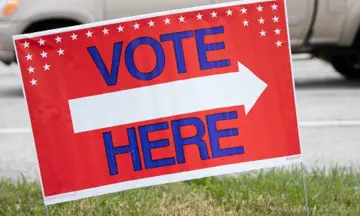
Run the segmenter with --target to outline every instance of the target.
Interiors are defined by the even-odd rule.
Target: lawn
[[[271,170],[252,172],[235,176],[216,177],[151,187],[123,192],[51,206],[49,207],[50,215],[86,216],[91,215],[194,215],[293,215],[306,215],[304,200],[302,178],[300,170],[296,169],[275,169]],[[360,172],[347,169],[335,168],[331,170],[314,170],[306,172],[306,177],[311,215],[360,215]],[[0,180],[0,215],[45,215],[45,210],[43,206],[40,185],[35,182],[27,182],[24,178],[15,183],[8,180]]]

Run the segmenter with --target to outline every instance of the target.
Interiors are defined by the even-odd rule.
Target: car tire
[[[335,55],[330,58],[330,62],[336,70],[346,78],[346,79],[351,80],[360,80],[360,53],[355,53],[357,54],[339,55]]]

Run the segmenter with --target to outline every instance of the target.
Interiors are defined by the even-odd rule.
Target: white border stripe
[[[302,155],[294,155],[290,156],[256,161],[222,166],[210,168],[179,173],[166,175],[131,181],[109,185],[88,189],[46,197],[44,199],[46,205],[50,205],[77,200],[90,197],[103,195],[116,192],[132,189],[164,184],[190,180],[213,176],[242,172],[266,168],[279,167],[279,166],[297,164],[302,162]]]
[[[28,34],[16,35],[13,36],[13,40],[17,40],[26,38],[37,37],[46,35],[59,33],[96,27],[106,25],[107,25],[143,19],[156,17],[160,16],[171,15],[181,13],[194,12],[192,11],[204,10],[223,7],[241,5],[255,3],[260,3],[276,1],[277,0],[244,0],[240,1],[237,1],[221,3],[202,6],[188,8],[180,9],[175,10],[163,11],[152,13],[141,15],[127,17],[102,21],[91,23],[75,26],[56,29],[44,31],[37,32]]]

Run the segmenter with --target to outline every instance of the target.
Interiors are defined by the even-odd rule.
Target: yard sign
[[[283,0],[263,1],[242,1],[138,16],[24,35],[14,36],[18,61],[21,69],[24,89],[30,115],[39,164],[45,204],[49,205],[123,190],[237,172],[284,165],[302,161],[299,141],[285,4]]]

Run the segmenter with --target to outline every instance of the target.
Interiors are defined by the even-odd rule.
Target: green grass
[[[208,215],[306,215],[305,210],[301,172],[297,169],[276,169],[260,172],[252,172],[236,176],[216,177],[151,187],[123,192],[51,206],[49,207],[50,215],[86,216],[91,215]],[[360,215],[360,173],[347,169],[335,168],[329,171],[321,170],[314,170],[306,173],[306,177],[311,215]],[[45,215],[39,183],[31,183],[22,178],[17,182],[12,182],[8,180],[0,180],[0,215]]]

